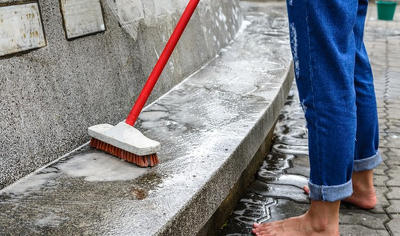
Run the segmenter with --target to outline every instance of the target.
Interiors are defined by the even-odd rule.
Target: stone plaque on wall
[[[31,49],[39,48],[47,45],[46,44],[38,4],[36,3],[31,3],[27,4],[23,4],[0,7],[0,56],[6,55]]]
[[[70,39],[94,33],[104,31],[105,27],[100,2],[100,0],[61,0],[61,8],[63,16],[66,33],[67,38]]]

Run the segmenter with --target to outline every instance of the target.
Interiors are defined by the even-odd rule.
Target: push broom
[[[155,66],[139,96],[128,116],[125,121],[121,122],[115,126],[104,124],[96,125],[88,128],[88,132],[91,137],[90,146],[108,153],[124,160],[128,162],[133,163],[141,167],[152,167],[159,163],[157,153],[161,146],[159,142],[150,139],[146,137],[138,130],[134,128],[136,121],[161,74],[184,31],[200,0],[190,0],[183,14]]]

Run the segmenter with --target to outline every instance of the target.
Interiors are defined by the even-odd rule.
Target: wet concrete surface
[[[193,235],[204,225],[228,194],[274,125],[292,84],[293,75],[284,5],[276,5],[243,3],[245,18],[244,24],[235,40],[212,61],[146,108],[141,115],[136,127],[148,137],[162,143],[161,150],[158,154],[161,163],[153,169],[142,169],[85,146],[0,191],[0,234],[39,235],[73,235],[77,234],[118,235]]]
[[[2,57],[0,61],[0,125],[1,129],[0,144],[0,189],[83,144],[88,140],[87,127],[103,123],[115,124],[126,117],[154,66],[188,1],[182,0],[100,0],[102,7],[106,31],[70,40],[66,39],[60,7],[60,1],[48,0],[33,1],[9,0],[1,0],[1,6],[13,5],[34,2],[39,4],[43,28],[47,45],[42,48]],[[171,58],[149,98],[149,103],[167,92],[189,75],[214,58],[235,36],[240,26],[242,19],[238,0],[201,0]],[[75,14],[87,14],[79,9]],[[1,36],[2,45],[4,40],[9,37]]]

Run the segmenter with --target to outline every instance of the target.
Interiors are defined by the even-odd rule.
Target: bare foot
[[[310,210],[303,215],[296,217],[289,218],[284,220],[268,223],[258,224],[254,224],[252,232],[258,236],[294,236],[292,235],[301,236],[339,236],[338,211],[340,205],[340,201],[334,203],[315,201],[313,201]],[[328,205],[328,208],[325,206]]]
[[[377,200],[375,190],[373,183],[373,170],[368,170],[370,171],[353,172],[352,180],[353,186],[353,194],[348,198],[341,200],[357,206],[364,209],[371,209],[376,206]],[[306,194],[310,193],[308,186],[304,186],[303,189]]]
[[[300,236],[314,236],[321,235],[338,236],[339,234],[338,229],[327,230],[317,229],[313,229],[309,221],[306,212],[306,214],[297,217],[289,218],[285,220],[268,223],[260,224],[254,224],[254,227],[252,231],[255,235],[260,236],[295,236],[293,235]]]

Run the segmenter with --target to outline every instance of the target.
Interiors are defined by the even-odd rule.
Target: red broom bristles
[[[97,149],[101,150],[112,155],[122,159],[128,162],[133,163],[141,167],[152,167],[158,164],[159,162],[158,158],[156,154],[141,156],[129,152],[114,146],[106,143],[94,138],[92,138],[90,142],[90,146]]]

